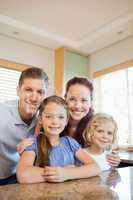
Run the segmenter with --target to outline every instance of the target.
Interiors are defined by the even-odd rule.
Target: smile
[[[52,130],[56,130],[60,129],[60,127],[48,127]]]

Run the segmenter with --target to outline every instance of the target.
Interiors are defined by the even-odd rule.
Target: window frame
[[[18,71],[22,71],[30,67],[32,66],[24,64],[16,63],[16,62],[3,59],[0,59],[0,67],[14,70]]]
[[[117,71],[123,69],[128,68],[133,66],[133,59],[126,61],[122,63],[108,67],[105,68],[101,70],[97,71],[93,73],[93,78],[96,78],[109,73]]]

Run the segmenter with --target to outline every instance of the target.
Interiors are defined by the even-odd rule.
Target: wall
[[[122,41],[111,46],[107,48],[105,48],[95,53],[90,55],[88,59],[89,61],[89,65],[90,77],[92,77],[93,72],[95,72],[108,67],[125,62],[126,61],[133,59],[133,37],[130,37],[130,38],[123,40]]]
[[[65,76],[66,80],[67,80],[73,77],[74,76],[87,76],[88,78],[88,70],[87,66],[88,64],[88,60],[86,56],[83,56],[79,54],[71,52],[72,51],[66,50],[65,51]]]
[[[60,49],[56,49],[55,54],[55,91],[56,95],[59,95],[64,96],[65,89],[67,81],[73,77],[76,76],[82,76],[87,77],[89,76],[88,63],[88,57],[83,55],[77,54],[79,53],[74,52],[71,50],[64,48],[58,48]]]
[[[28,43],[18,40],[4,36],[0,35],[0,58],[19,63],[36,66],[37,67],[43,68],[46,73],[48,74],[50,81],[50,87],[49,94],[52,94],[54,90],[54,51],[50,50],[49,49],[33,45],[33,44]]]
[[[88,62],[88,57],[83,55],[77,54],[79,53],[73,52],[71,51],[66,49],[65,51],[64,62],[64,92],[65,90],[65,86],[67,81],[73,77],[76,76],[88,77],[87,78],[89,77]]]

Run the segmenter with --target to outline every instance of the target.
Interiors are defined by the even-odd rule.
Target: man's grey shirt
[[[35,117],[29,127],[25,122],[23,122],[19,114],[18,109],[18,101],[16,100],[12,101],[9,101],[4,103],[0,103],[0,179],[6,178],[16,173],[16,167],[20,156],[19,155],[16,149],[16,145],[23,139],[27,137],[29,134],[33,134],[34,132],[36,122],[36,118]]]

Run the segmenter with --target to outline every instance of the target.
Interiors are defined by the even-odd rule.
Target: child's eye
[[[110,132],[109,130],[108,135],[113,135],[113,132]]]
[[[80,101],[84,102],[88,102],[88,99],[83,99]]]
[[[62,116],[59,116],[59,119],[64,119],[66,117]]]
[[[101,133],[105,132],[101,129],[97,130],[98,133]]]

